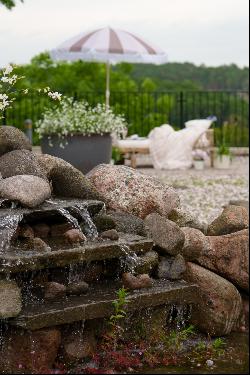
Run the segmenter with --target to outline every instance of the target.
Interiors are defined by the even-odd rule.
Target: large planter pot
[[[102,135],[94,134],[89,136],[85,136],[78,134],[77,135],[69,136],[64,139],[63,143],[64,147],[59,146],[63,142],[56,135],[49,138],[44,136],[42,140],[41,145],[42,152],[47,154],[61,158],[70,163],[75,167],[84,173],[88,172],[92,169],[99,164],[104,163],[110,163],[112,152],[112,139],[110,134],[106,134]],[[52,145],[51,147],[50,142]]]
[[[229,169],[231,165],[231,157],[228,155],[217,155],[215,158],[214,163],[214,167],[217,169]]]

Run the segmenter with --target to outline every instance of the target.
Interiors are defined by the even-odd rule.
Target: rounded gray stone
[[[216,236],[229,234],[248,228],[249,224],[249,217],[247,209],[245,207],[233,205],[228,205],[230,206],[225,207],[223,211],[213,222],[209,224],[207,234],[210,236]]]
[[[182,278],[182,276],[186,270],[186,263],[182,255],[178,254],[174,259],[172,264],[170,268],[169,277],[172,280],[178,280]]]
[[[188,227],[197,229],[206,234],[207,226],[206,224],[201,222],[195,217],[189,213],[180,208],[174,208],[176,209],[172,210],[168,216],[168,219],[174,222],[180,227]]]
[[[22,131],[12,126],[0,126],[0,156],[11,151],[16,150],[27,150],[31,151],[32,150],[32,146],[29,141],[28,139]]]
[[[53,192],[56,196],[77,198],[82,199],[99,199],[100,197],[94,186],[92,184],[84,175],[84,174],[67,162],[62,159],[49,155],[45,154],[39,156],[39,162],[42,169],[46,171],[46,176],[52,183],[53,188]]]
[[[208,238],[199,230],[194,228],[186,227],[182,227],[181,229],[183,232],[185,236],[185,241],[181,251],[181,253],[185,259],[190,261],[193,260],[197,260],[203,252],[205,252],[210,248],[210,244]]]
[[[151,250],[138,258],[138,262],[135,267],[135,273],[140,274],[148,274],[158,265],[159,257],[158,253],[155,251]]]
[[[6,199],[19,202],[23,206],[32,208],[38,206],[51,196],[51,191],[49,183],[43,179],[36,176],[26,175],[19,175],[4,179],[0,181],[0,197]]]
[[[111,219],[113,219],[116,228],[118,232],[131,233],[143,236],[147,235],[146,234],[144,222],[142,219],[134,215],[124,212],[122,212],[108,211],[108,214]]]
[[[46,175],[39,164],[37,158],[35,154],[29,151],[25,150],[15,150],[7,153],[0,157],[0,172],[3,178],[11,177],[17,175],[31,175],[40,177],[46,179]]]
[[[161,252],[176,256],[181,250],[185,240],[185,236],[182,230],[178,226],[178,225],[162,216],[156,213],[152,213],[146,217],[145,221],[145,226],[149,236],[153,239],[154,243],[161,249]]]

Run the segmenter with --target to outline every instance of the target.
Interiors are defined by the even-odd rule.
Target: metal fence
[[[180,129],[184,127],[185,121],[197,118],[205,118],[211,115],[217,116],[217,121],[214,125],[217,144],[221,142],[223,137],[229,146],[249,146],[249,137],[248,133],[249,125],[249,95],[248,91],[191,91],[143,92],[111,92],[110,100],[110,104],[115,113],[119,113],[124,114],[129,125],[129,134],[137,134],[141,136],[147,136],[150,130],[165,123],[169,123],[176,129]],[[32,97],[18,98],[15,102],[13,108],[7,110],[2,121],[3,124],[11,124],[23,128],[25,119],[31,119],[35,125],[37,120],[41,118],[45,107],[53,105],[46,97]],[[94,106],[98,103],[105,103],[105,97],[103,92],[87,92],[83,93],[74,93],[71,95],[77,100],[84,99]],[[35,142],[38,142],[35,136]]]

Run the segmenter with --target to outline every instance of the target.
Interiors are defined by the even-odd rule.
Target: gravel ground
[[[177,170],[171,171],[155,170],[152,168],[137,168],[143,173],[157,177],[161,181],[166,184],[174,187],[178,192],[180,196],[182,208],[199,218],[201,222],[209,223],[221,213],[223,205],[228,204],[230,200],[248,200],[249,174],[248,169],[249,161],[249,157],[235,157],[230,170],[217,170],[213,168],[207,168],[202,171],[191,169],[183,171]]]

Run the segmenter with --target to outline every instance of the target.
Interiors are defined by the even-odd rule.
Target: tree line
[[[224,123],[230,124],[227,132],[230,145],[248,145],[248,93],[243,91],[247,89],[248,81],[248,68],[240,68],[234,65],[213,68],[186,63],[170,63],[160,66],[122,63],[112,67],[111,76],[111,105],[115,112],[124,114],[128,122],[130,134],[136,133],[145,137],[151,129],[164,123],[169,123],[177,129],[184,126],[184,122],[193,118],[204,118],[210,115],[218,116],[217,128],[221,128]],[[34,57],[29,64],[21,65],[16,68],[16,74],[26,77],[20,81],[17,86],[19,90],[49,87],[54,91],[58,91],[77,100],[83,99],[94,105],[105,102],[106,64],[77,61],[72,63],[60,62],[53,62],[50,58],[48,53],[44,52]],[[43,97],[36,94],[28,96],[21,95],[15,102],[13,108],[7,111],[5,121],[22,128],[24,119],[29,118],[35,123],[42,115],[45,107],[53,104]],[[213,90],[223,90],[226,92],[217,92]],[[203,90],[212,90],[211,93]]]

